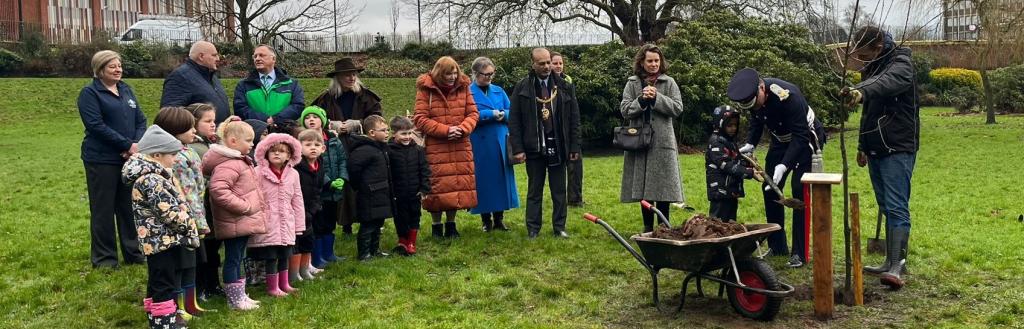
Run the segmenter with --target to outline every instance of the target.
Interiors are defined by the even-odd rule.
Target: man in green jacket
[[[269,45],[259,45],[254,50],[253,57],[255,69],[244,79],[240,81],[236,87],[234,95],[234,114],[244,119],[253,119],[265,121],[269,124],[285,119],[297,120],[304,107],[304,93],[297,80],[290,78],[284,70],[276,67],[276,52]]]

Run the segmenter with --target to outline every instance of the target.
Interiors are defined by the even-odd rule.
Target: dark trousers
[[[718,200],[710,200],[710,216],[717,218],[723,221],[736,221],[738,206],[738,199],[722,199]]]
[[[647,211],[641,204],[641,210],[643,222],[645,229],[650,227],[652,230],[655,224],[660,224],[660,219],[655,218],[656,216],[653,211]],[[671,202],[661,201],[651,201],[652,204],[654,204],[655,208],[661,212],[665,216],[666,220],[670,222],[670,206]]]
[[[225,252],[225,255],[223,267],[223,279],[225,283],[231,283],[238,282],[242,277],[242,262],[245,257],[246,248],[249,236],[242,236],[223,240]]]
[[[196,285],[200,290],[214,289],[220,285],[220,274],[221,260],[219,250],[223,241],[210,237],[201,240],[202,255],[196,269],[197,272]]]
[[[154,304],[175,299],[180,285],[181,269],[179,265],[183,249],[181,246],[176,246],[147,257],[147,272],[148,272],[146,297],[152,298]]]
[[[90,209],[91,253],[91,262],[93,266],[118,266],[117,245],[120,240],[121,255],[126,263],[143,263],[146,258],[141,252],[137,237],[137,232],[132,211],[131,186],[121,182],[121,172],[122,166],[104,164],[84,163]]]
[[[399,238],[406,236],[410,230],[417,230],[420,228],[421,210],[421,201],[417,198],[411,199],[401,199],[397,200],[395,208],[394,224],[395,224],[397,234]]]
[[[567,203],[575,205],[581,205],[584,201],[582,193],[583,187],[583,157],[581,152],[578,159],[574,161],[572,160],[568,161],[567,168],[567,176],[568,180],[567,187]]]
[[[315,220],[314,227],[314,234],[318,237],[332,234],[335,228],[337,227],[339,219],[339,203],[332,201],[322,201],[322,208]]]
[[[549,166],[547,161],[543,156],[539,155],[528,156],[526,162],[526,168],[528,179],[528,187],[526,217],[526,225],[529,232],[539,232],[543,224],[542,216],[544,189],[546,174],[553,205],[552,222],[554,231],[564,231],[567,214],[566,191],[566,167],[564,163],[556,166]]]
[[[293,246],[265,246],[263,247],[251,248],[248,252],[249,257],[253,259],[263,260],[264,269],[266,274],[272,274],[287,270],[288,266],[289,260],[293,253]]]
[[[783,229],[771,234],[768,239],[769,245],[775,255],[784,254],[791,249],[787,248],[785,228],[785,207],[778,202],[779,196],[771,189],[764,191],[768,184],[763,184],[762,189],[764,197],[765,214],[767,218],[767,222],[779,224]],[[800,180],[805,173],[809,172],[810,166],[810,157],[801,160],[782,177],[778,185],[781,191],[785,187],[787,177],[791,177],[791,192],[790,197],[804,201],[804,187]],[[806,260],[805,249],[805,210],[792,209],[792,253],[800,256],[801,260]],[[785,154],[788,144],[773,144],[767,154],[765,159],[767,175],[766,179],[771,179],[772,172]]]

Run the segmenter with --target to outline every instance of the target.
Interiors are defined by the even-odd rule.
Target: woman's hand
[[[650,86],[646,86],[642,91],[642,95],[640,96],[646,99],[653,99],[656,97],[657,91],[656,87]]]

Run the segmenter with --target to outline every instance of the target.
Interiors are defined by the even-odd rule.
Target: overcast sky
[[[911,24],[917,23],[931,25],[940,23],[937,17],[941,10],[937,0],[861,0],[861,5],[875,20],[887,25],[903,26],[907,16],[908,4],[913,3],[910,16]],[[359,33],[365,32],[386,34],[390,33],[389,17],[392,0],[338,0],[339,2],[348,1],[357,7],[365,6],[360,16],[351,27],[351,31]],[[399,33],[415,31],[417,27],[417,23],[414,17],[415,7],[402,5],[401,9],[402,13],[398,26]],[[838,8],[840,19],[842,19],[842,12],[852,4],[855,0],[823,0],[831,3],[834,7]],[[811,1],[819,4],[823,1]]]

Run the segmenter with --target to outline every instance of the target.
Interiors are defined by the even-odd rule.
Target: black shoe
[[[579,202],[570,202],[569,201],[568,206],[574,208],[578,208],[583,207],[586,203],[581,201]]]
[[[372,260],[374,258],[373,254],[369,253],[364,253],[366,254],[361,254],[358,256],[358,260],[363,262]]]
[[[509,231],[509,228],[503,223],[503,219],[501,218],[495,218],[493,224],[493,229],[496,230],[505,231]]]
[[[431,224],[431,232],[433,237],[436,238],[443,238],[444,236],[444,224],[441,223]]]
[[[538,232],[536,232],[530,231],[532,232],[528,232],[528,238],[531,239],[536,239],[538,236],[539,235]]]
[[[452,221],[454,222],[445,222],[444,225],[444,237],[451,238],[459,238],[460,236],[459,232],[457,230],[456,222]]]
[[[482,219],[483,231],[484,232],[489,232],[493,230],[493,222],[489,219]]]
[[[798,268],[803,267],[804,264],[799,255],[798,255],[793,254],[790,258],[787,264],[790,268]]]
[[[554,231],[554,236],[558,238],[569,238],[569,236],[566,231],[558,230],[558,231]]]

